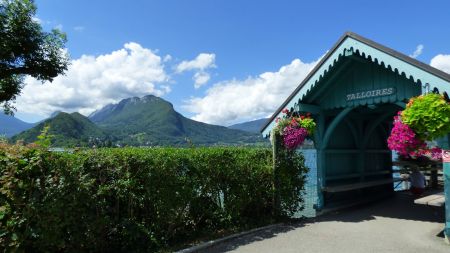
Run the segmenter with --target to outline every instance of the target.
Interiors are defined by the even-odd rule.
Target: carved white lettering
[[[393,87],[389,88],[386,88],[374,90],[367,91],[361,92],[351,93],[346,95],[347,101],[350,101],[358,99],[370,98],[373,97],[386,96],[394,94],[396,92],[395,88],[391,88]]]

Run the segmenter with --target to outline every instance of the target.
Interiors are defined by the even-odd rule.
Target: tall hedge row
[[[274,221],[274,195],[271,151],[267,149],[237,148],[167,148],[147,149],[133,148],[88,150],[69,153],[53,153],[37,148],[2,144],[0,148],[0,248],[7,252],[152,252],[191,240],[208,232],[215,232],[225,229],[243,229]],[[289,193],[285,188],[281,195],[286,197],[284,203],[285,215],[301,208],[301,196],[299,190],[303,185],[305,169],[301,157],[296,169],[286,170],[291,176],[282,177],[288,185],[296,184]]]

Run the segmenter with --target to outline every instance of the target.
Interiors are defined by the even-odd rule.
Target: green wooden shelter
[[[367,198],[381,198],[393,193],[392,172],[392,153],[387,146],[387,140],[392,126],[393,116],[405,107],[409,98],[437,89],[441,93],[446,92],[450,95],[450,75],[396,51],[354,33],[348,31],[336,43],[279,108],[261,129],[262,134],[267,137],[275,124],[275,119],[281,116],[284,107],[291,111],[312,113],[317,123],[317,130],[314,137],[314,143],[317,154],[317,198],[316,209],[321,210]],[[440,140],[440,146],[448,149],[449,137]]]

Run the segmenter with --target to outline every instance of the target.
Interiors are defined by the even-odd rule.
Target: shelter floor
[[[200,252],[331,252],[338,253],[363,252],[367,253],[372,252],[425,252],[429,253],[440,252],[450,252],[450,246],[444,242],[442,230],[444,226],[444,208],[433,207],[414,204],[414,198],[407,192],[397,192],[394,197],[382,201],[337,212],[289,225],[280,225],[273,228],[261,231],[220,244]]]

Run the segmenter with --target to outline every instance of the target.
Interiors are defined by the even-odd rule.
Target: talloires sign
[[[385,88],[367,91],[358,92],[354,93],[347,94],[346,97],[347,101],[351,101],[355,100],[371,98],[377,97],[388,96],[394,94],[395,94],[396,91],[395,88],[390,87],[392,88]]]

